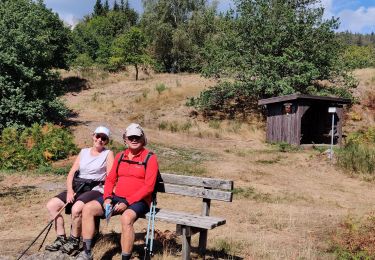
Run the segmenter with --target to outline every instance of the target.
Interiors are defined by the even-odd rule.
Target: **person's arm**
[[[158,164],[156,155],[155,154],[150,157],[150,158],[147,164],[145,176],[145,179],[144,186],[135,193],[127,198],[127,200],[129,204],[130,205],[141,200],[151,194],[154,190],[155,185],[157,177],[158,169]]]
[[[108,174],[107,175],[104,186],[104,192],[103,196],[104,200],[104,207],[105,205],[106,204],[110,204],[111,202],[111,197],[115,183],[117,179],[117,175],[116,168],[117,170],[118,161],[121,155],[121,153],[118,153],[113,161],[112,165]]]
[[[72,203],[74,200],[74,199],[73,180],[75,172],[78,170],[79,170],[80,162],[80,153],[75,160],[68,174],[66,183],[67,189],[67,193],[66,202],[68,202]]]
[[[106,167],[106,173],[107,177],[109,173],[110,172],[114,162],[114,153],[111,151],[109,151],[107,156]]]

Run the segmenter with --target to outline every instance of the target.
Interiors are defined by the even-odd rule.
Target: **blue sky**
[[[333,16],[340,18],[341,25],[340,26],[339,31],[344,31],[348,30],[352,32],[363,33],[368,33],[375,32],[375,0],[321,0],[322,4],[325,8],[325,17],[329,18]],[[62,19],[68,24],[73,25],[77,23],[83,16],[91,13],[96,0],[44,0],[48,8],[50,8],[55,12],[57,12]],[[232,0],[217,0],[218,4],[218,9],[223,11],[234,5]],[[129,0],[130,6],[139,12],[143,11],[142,8],[141,0]],[[108,1],[113,4],[113,0]]]

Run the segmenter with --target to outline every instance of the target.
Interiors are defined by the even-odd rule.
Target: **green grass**
[[[62,167],[42,166],[38,168],[33,171],[34,173],[39,174],[46,175],[44,174],[61,175],[67,175],[72,165],[70,164]]]
[[[313,199],[296,193],[285,192],[283,193],[274,195],[270,193],[266,193],[258,191],[253,187],[241,187],[239,188],[235,188],[233,191],[234,197],[237,199],[246,199],[253,200],[257,202],[274,203],[288,203],[298,201],[313,202]]]
[[[200,176],[205,174],[206,170],[203,164],[206,161],[215,159],[213,154],[203,153],[194,149],[177,147],[166,146],[159,144],[152,143],[147,147],[154,152],[158,157],[160,170],[163,172],[168,172],[186,175],[191,175]]]

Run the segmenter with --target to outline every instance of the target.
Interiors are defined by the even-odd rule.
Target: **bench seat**
[[[222,218],[209,216],[204,216],[196,215],[184,212],[173,211],[166,209],[161,209],[157,208],[156,211],[155,220],[162,221],[179,225],[187,226],[196,228],[205,229],[209,230],[214,228],[225,224],[226,220]],[[146,218],[148,219],[150,213],[146,213]]]

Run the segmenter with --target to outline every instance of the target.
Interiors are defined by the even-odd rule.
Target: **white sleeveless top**
[[[104,181],[106,177],[107,171],[107,156],[110,150],[104,149],[101,153],[96,156],[92,156],[90,152],[91,148],[85,148],[80,151],[80,161],[79,172],[80,170],[79,176],[80,178],[89,179],[96,181]],[[92,189],[96,190],[102,193],[104,192],[102,183]]]

